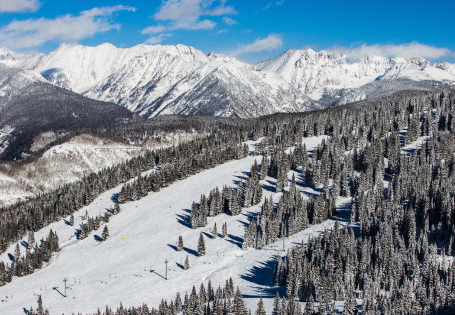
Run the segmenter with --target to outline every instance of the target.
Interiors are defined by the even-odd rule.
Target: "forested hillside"
[[[249,154],[255,155],[249,172],[232,186],[210,187],[209,194],[191,196],[195,203],[186,205],[190,214],[180,217],[181,224],[193,230],[192,237],[201,236],[204,243],[205,227],[219,217],[243,214],[250,220],[245,226],[243,238],[230,238],[247,252],[258,251],[307,230],[311,238],[302,240],[287,250],[284,256],[276,254],[268,283],[272,292],[282,292],[275,299],[274,306],[265,309],[260,298],[257,314],[270,313],[283,315],[299,313],[310,314],[321,310],[321,304],[334,304],[340,313],[353,314],[360,310],[363,314],[423,314],[453,312],[455,280],[455,266],[452,259],[455,252],[455,162],[454,151],[455,119],[455,90],[442,92],[401,92],[369,104],[354,104],[306,113],[273,115],[242,122],[240,126],[219,129],[208,136],[169,148],[151,152],[116,167],[109,168],[53,192],[1,210],[2,218],[0,227],[2,251],[6,251],[25,236],[73,214],[105,191],[124,183],[114,198],[119,207],[126,207],[187,179],[205,170],[216,169],[226,162],[247,159]],[[233,287],[229,284],[215,296],[203,289],[184,302],[176,300],[128,310],[122,307],[113,312],[106,308],[105,314],[176,314],[183,303],[183,314],[245,314],[245,308],[236,306]],[[18,266],[43,250],[38,247],[27,258],[16,255],[12,263],[0,269],[0,284],[6,287],[18,277],[24,275]],[[332,229],[320,234],[311,232],[315,228],[335,217]],[[315,149],[306,147],[307,139],[321,139]],[[338,216],[341,204],[349,206],[347,217]],[[138,129],[133,132],[135,140],[142,140],[147,136]],[[199,241],[197,256],[205,256],[205,247]],[[255,150],[251,153],[246,143],[255,139]],[[199,285],[200,280],[186,285]],[[122,136],[120,128],[115,136]],[[181,268],[190,273],[192,268]],[[274,298],[269,294],[265,299]]]

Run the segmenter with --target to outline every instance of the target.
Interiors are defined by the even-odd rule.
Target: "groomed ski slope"
[[[232,277],[235,286],[239,286],[249,307],[254,313],[260,294],[264,299],[267,312],[271,313],[273,298],[278,290],[283,297],[285,287],[271,287],[270,283],[276,255],[284,255],[282,239],[259,250],[251,249],[244,252],[241,248],[245,226],[249,221],[248,217],[260,212],[260,205],[244,209],[240,215],[234,216],[223,214],[216,217],[209,217],[207,227],[194,230],[189,227],[189,212],[193,201],[199,202],[200,194],[208,194],[212,188],[228,185],[235,187],[240,178],[246,179],[255,158],[260,165],[261,157],[250,157],[230,162],[175,183],[157,193],[150,193],[141,200],[120,205],[122,212],[110,218],[108,225],[110,236],[106,241],[96,241],[103,229],[103,225],[84,240],[77,240],[73,234],[87,211],[90,217],[113,208],[112,196],[120,192],[121,186],[112,189],[99,196],[93,203],[75,213],[75,223],[72,227],[62,220],[34,233],[37,240],[48,234],[49,229],[56,230],[60,238],[61,251],[56,254],[49,265],[29,276],[16,278],[10,283],[0,288],[0,314],[22,314],[32,306],[36,310],[38,295],[42,295],[43,304],[52,314],[95,313],[99,307],[103,312],[107,304],[115,310],[121,303],[125,306],[138,306],[144,303],[157,308],[162,298],[171,301],[178,291],[184,298],[185,290],[190,294],[193,284],[198,289],[202,281],[206,286],[209,279],[214,287],[223,286],[227,278]],[[305,241],[311,235],[316,235],[333,226],[335,219],[331,218],[320,224],[311,227],[284,240],[285,249]],[[275,202],[279,200],[281,193],[275,193],[275,179],[267,177],[262,183],[264,189],[263,198],[272,195]],[[338,214],[344,226],[349,215],[350,198],[339,198],[337,206],[341,210]],[[220,234],[223,222],[227,222],[229,236],[225,239],[219,237],[213,240],[211,230],[216,222]],[[206,256],[197,257],[197,244],[200,232],[205,233]],[[310,152],[324,137],[304,138],[307,148]],[[184,250],[180,252],[175,250],[179,234],[183,236]],[[308,196],[319,193],[307,187],[301,188],[303,195]],[[14,244],[0,259],[9,262],[8,253],[14,254]],[[188,254],[190,263],[190,270],[183,270],[183,262]],[[68,278],[67,297],[64,297],[64,277]],[[165,260],[168,260],[167,280],[165,280]],[[296,172],[297,185],[301,179],[301,174]],[[252,151],[255,142],[249,142]],[[20,248],[25,254],[25,247]]]

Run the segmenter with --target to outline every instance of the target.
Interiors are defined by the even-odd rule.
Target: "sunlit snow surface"
[[[261,157],[249,157],[227,163],[185,179],[135,202],[123,203],[121,213],[112,217],[108,224],[110,236],[106,242],[96,241],[95,235],[100,236],[103,226],[84,240],[75,240],[74,229],[79,226],[86,210],[91,217],[113,208],[112,196],[120,191],[120,186],[104,193],[91,204],[75,213],[75,226],[71,227],[61,220],[35,233],[35,239],[41,239],[51,228],[58,233],[62,250],[55,256],[49,265],[29,276],[14,279],[11,283],[0,288],[0,314],[22,314],[32,306],[36,309],[37,295],[42,295],[44,306],[49,309],[51,314],[94,313],[98,308],[103,309],[106,304],[114,308],[122,302],[124,306],[138,306],[145,302],[151,307],[157,307],[162,299],[174,299],[177,291],[183,294],[203,282],[207,285],[209,278],[214,286],[224,285],[226,279],[232,277],[235,285],[240,287],[249,308],[255,310],[260,293],[265,299],[266,308],[270,311],[277,289],[282,296],[285,287],[270,287],[275,255],[284,255],[282,239],[259,250],[251,249],[247,251],[240,249],[246,223],[260,211],[260,206],[245,208],[239,216],[222,215],[208,218],[208,226],[194,230],[188,227],[190,206],[193,201],[198,202],[201,194],[208,194],[211,189],[225,185],[235,186],[240,177],[245,180],[255,158],[260,163]],[[285,249],[305,241],[309,235],[314,235],[332,227],[335,221],[331,219],[309,228],[285,240]],[[274,193],[275,179],[268,177],[262,182],[265,197],[272,195],[275,202],[279,200],[281,193]],[[216,221],[219,232],[223,223],[227,222],[229,236],[225,239],[220,237],[212,239],[210,230]],[[346,224],[350,200],[340,198],[337,203],[342,224]],[[205,233],[206,255],[201,258],[196,255],[199,232]],[[305,138],[307,149],[311,150],[321,141],[323,137]],[[183,236],[185,250],[181,252],[174,250],[179,235]],[[183,270],[182,266],[187,254],[190,261],[190,270]],[[301,194],[308,196],[319,192],[306,187]],[[64,289],[63,280],[66,276],[69,280],[67,284],[67,298],[63,297]],[[165,278],[165,259],[169,260],[167,281]],[[301,182],[301,174],[296,172],[297,183]],[[9,261],[8,254],[3,254],[2,260]],[[13,253],[14,245],[8,249],[7,253]]]

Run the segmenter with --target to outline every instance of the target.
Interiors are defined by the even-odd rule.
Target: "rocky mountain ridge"
[[[402,89],[425,89],[446,88],[452,86],[455,79],[455,65],[444,62],[434,64],[422,58],[389,58],[377,56],[367,56],[358,60],[351,59],[347,56],[327,51],[316,52],[311,49],[287,51],[273,59],[252,65],[240,61],[234,57],[212,52],[206,54],[192,47],[181,45],[172,46],[158,45],[139,45],[129,48],[119,48],[107,43],[95,47],[62,45],[48,55],[18,55],[4,49],[0,50],[0,62],[12,66],[20,67],[39,75],[52,84],[74,91],[90,98],[119,104],[146,118],[164,114],[207,115],[248,118],[279,112],[296,112],[343,104],[371,97],[376,97]]]

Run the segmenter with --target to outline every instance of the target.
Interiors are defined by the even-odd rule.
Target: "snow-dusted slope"
[[[123,204],[121,213],[110,218],[108,225],[110,237],[104,242],[97,241],[94,235],[100,235],[103,227],[83,240],[75,239],[74,232],[81,222],[86,210],[91,217],[113,208],[112,196],[120,191],[120,187],[105,192],[89,205],[74,214],[75,226],[69,226],[62,220],[36,232],[35,239],[41,239],[51,228],[58,233],[62,250],[55,257],[49,265],[26,277],[16,278],[10,283],[0,288],[0,314],[22,314],[32,306],[36,309],[37,295],[42,295],[43,304],[52,314],[95,313],[98,307],[103,310],[106,304],[115,309],[121,302],[126,306],[138,306],[145,302],[151,307],[158,307],[162,297],[169,302],[179,291],[183,298],[187,290],[189,294],[194,284],[197,289],[202,281],[206,285],[209,279],[216,288],[232,276],[235,285],[240,287],[247,304],[254,312],[260,295],[265,299],[268,314],[272,308],[273,298],[280,287],[270,287],[275,256],[284,254],[281,240],[260,250],[242,251],[241,245],[248,216],[257,214],[260,210],[260,205],[245,209],[237,217],[225,214],[208,218],[208,226],[194,230],[188,227],[185,222],[189,216],[188,209],[193,201],[217,186],[230,185],[246,176],[255,158],[260,162],[260,157],[249,157],[224,164],[177,182],[156,193],[151,193],[139,201]],[[328,220],[285,239],[285,247],[289,248],[332,227],[335,221]],[[218,228],[226,221],[228,230],[228,237],[214,239],[209,236],[216,221]],[[201,257],[195,255],[200,231],[205,233],[206,255]],[[303,140],[311,151],[323,137],[314,137]],[[174,248],[180,234],[183,238],[185,251],[178,252]],[[264,191],[265,195],[278,202],[282,193]],[[302,189],[302,195],[307,197],[318,192],[307,187]],[[185,270],[181,267],[188,254],[191,269]],[[0,259],[9,262],[8,253],[14,252],[14,244]],[[69,279],[67,283],[67,298],[62,296],[65,276]],[[275,179],[268,177],[263,182],[265,186],[274,185]],[[165,260],[168,260],[168,280],[165,280]],[[339,216],[346,216],[348,211],[340,211]],[[340,205],[349,201],[340,199]]]

